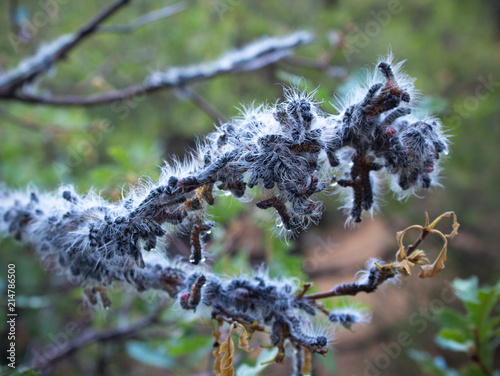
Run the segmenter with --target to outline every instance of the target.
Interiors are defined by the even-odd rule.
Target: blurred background
[[[268,262],[271,275],[288,275],[315,282],[317,291],[331,288],[336,283],[350,281],[370,256],[391,259],[397,249],[395,233],[413,223],[423,224],[426,210],[432,219],[444,211],[455,210],[461,224],[459,235],[450,243],[447,267],[438,277],[428,280],[408,279],[402,287],[390,285],[374,294],[357,296],[355,300],[369,307],[373,315],[372,324],[338,334],[327,357],[314,356],[314,375],[429,375],[408,355],[410,349],[425,350],[459,370],[468,358],[434,343],[440,324],[433,316],[445,306],[463,311],[461,303],[450,293],[452,279],[477,276],[479,284],[495,284],[499,274],[500,143],[500,3],[496,1],[317,1],[281,1],[201,0],[182,3],[177,13],[148,23],[132,31],[103,30],[85,41],[35,85],[40,93],[91,95],[140,83],[149,72],[215,59],[223,53],[264,36],[282,36],[297,30],[310,30],[317,39],[281,61],[253,71],[219,76],[181,89],[168,89],[98,106],[63,106],[23,104],[15,100],[0,100],[0,182],[10,188],[22,188],[32,184],[44,190],[55,190],[63,183],[74,183],[80,193],[94,188],[112,201],[142,176],[158,177],[161,162],[194,148],[196,138],[208,134],[219,119],[237,116],[242,105],[275,101],[282,96],[282,84],[317,90],[315,95],[326,112],[334,112],[335,95],[343,95],[375,65],[378,57],[392,50],[397,60],[406,60],[405,71],[416,79],[424,110],[441,118],[452,143],[449,157],[443,161],[442,186],[401,203],[389,194],[384,195],[379,213],[353,230],[344,228],[345,219],[335,196],[325,197],[326,210],[320,223],[287,244],[275,238],[269,224],[258,224],[247,206],[224,196],[211,211],[219,226],[211,241],[215,272],[233,274]],[[111,293],[113,305],[108,312],[92,312],[81,306],[81,288],[44,270],[27,247],[8,239],[0,242],[1,288],[5,291],[6,264],[16,263],[18,309],[17,336],[18,363],[26,362],[86,332],[107,330],[136,322],[154,311],[158,299],[153,296],[140,297],[117,289]],[[161,315],[166,324],[159,327],[149,326],[122,338],[99,341],[69,354],[45,370],[48,375],[100,375],[210,375],[212,341],[210,324],[192,316],[179,320],[179,311],[166,308]],[[0,72],[10,71],[45,42],[76,30],[101,10],[104,2],[11,0],[0,3]],[[288,375],[290,368],[277,365],[260,368],[254,365],[273,357],[268,353],[247,354],[240,350],[236,354],[237,375]],[[134,0],[106,22],[105,26],[126,25],[143,15],[175,3],[169,1]],[[171,239],[172,254],[188,252],[186,238]],[[435,253],[440,249],[439,239],[429,239],[423,248]],[[6,327],[2,321],[2,355]],[[325,302],[329,307],[346,302]],[[253,347],[260,343],[257,335]]]

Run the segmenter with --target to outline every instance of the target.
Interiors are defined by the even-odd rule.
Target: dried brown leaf
[[[312,355],[310,351],[308,349],[304,348],[303,347],[304,358],[304,362],[301,368],[301,370],[302,374],[306,375],[311,374],[312,370]]]
[[[452,238],[458,234],[458,230],[460,226],[457,219],[455,212],[452,211],[444,213],[435,219],[429,226],[430,229],[433,229],[437,223],[439,223],[443,218],[447,218],[451,216],[453,217],[452,230],[449,234],[444,235],[448,238]]]
[[[398,271],[404,276],[402,277],[406,277],[411,275],[411,269],[413,268],[414,264],[413,264],[407,259],[397,262],[395,266]]]
[[[447,237],[442,232],[433,229],[431,232],[439,235],[443,240],[443,247],[440,253],[436,259],[433,264],[427,265],[422,265],[421,270],[419,274],[419,278],[430,278],[435,276],[441,272],[445,267],[444,263],[447,258]]]
[[[421,270],[419,274],[419,278],[430,278],[435,276],[441,272],[445,267],[444,262],[445,262],[447,257],[446,252],[446,248],[445,246],[433,264],[421,266]]]
[[[439,235],[443,241],[443,247],[440,253],[436,259],[431,265],[427,265],[421,266],[421,270],[419,274],[419,278],[430,278],[435,276],[441,272],[445,267],[444,263],[447,258],[447,250],[448,238],[453,238],[458,232],[459,225],[456,214],[451,211],[442,214],[437,218],[428,226],[429,232]],[[451,216],[453,217],[452,230],[449,234],[444,234],[440,231],[433,228],[444,218],[450,217]]]
[[[236,322],[232,324],[241,329],[241,332],[239,338],[238,348],[242,349],[247,352],[251,352],[254,350],[249,348],[249,344],[248,339],[249,337],[247,332],[243,325],[240,324]]]
[[[397,233],[397,239],[399,248],[396,254],[396,261],[388,266],[396,269],[404,278],[411,275],[411,270],[415,264],[421,265],[421,270],[419,274],[419,278],[430,278],[435,276],[441,272],[445,267],[444,263],[447,258],[447,238],[453,238],[458,232],[459,224],[455,213],[451,211],[442,214],[429,224],[429,217],[427,211],[425,214],[426,219],[425,226],[415,225],[410,226],[404,230]],[[425,262],[430,263],[423,250],[415,250],[409,257],[404,245],[404,237],[409,230],[418,229],[422,231],[422,240],[426,234],[436,234],[442,238],[444,244],[437,258],[432,264],[423,265]],[[453,217],[452,230],[449,234],[445,234],[434,228],[443,218]]]
[[[221,376],[234,376],[235,374],[233,363],[234,359],[234,345],[231,334],[234,327],[235,326],[231,325],[230,330],[226,339],[220,346],[220,353],[223,353],[220,363]]]

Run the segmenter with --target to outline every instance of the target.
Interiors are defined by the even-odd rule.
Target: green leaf
[[[229,192],[223,191],[221,195],[217,195],[216,204],[208,207],[208,212],[213,219],[219,223],[223,224],[227,224],[241,213],[247,211],[247,206],[230,195]],[[221,192],[219,189],[219,193]]]
[[[461,329],[457,328],[442,328],[438,334],[438,337],[445,339],[448,339],[457,341],[461,342],[465,342],[469,339],[467,337]]]
[[[424,372],[439,376],[459,376],[459,373],[454,369],[448,367],[445,360],[441,357],[437,357],[433,358],[430,354],[424,351],[419,351],[411,348],[408,352],[409,357],[415,361],[419,365],[423,372]]]
[[[470,329],[470,322],[468,318],[464,315],[452,309],[446,307],[441,310],[435,313],[437,323],[442,327],[451,328],[455,328],[459,329],[468,337],[472,337],[472,332]]]
[[[441,347],[452,351],[463,352],[467,352],[473,344],[472,338],[468,337],[461,328],[443,328],[436,337],[436,343]]]
[[[225,254],[221,257],[214,263],[212,267],[214,272],[227,275],[240,275],[242,270],[247,270],[249,263],[249,254],[243,250],[237,250],[242,252],[235,255]]]
[[[301,255],[292,253],[293,242],[291,241],[286,242],[278,237],[272,235],[272,230],[266,230],[267,241],[271,250],[271,257],[269,261],[269,275],[272,277],[289,276],[293,276],[302,280],[307,279],[306,275],[303,270],[304,260]]]
[[[478,290],[477,293],[477,302],[466,302],[465,305],[473,324],[478,328],[480,337],[484,338],[493,327],[487,320],[491,313],[494,307],[500,303],[500,294],[497,288],[493,287],[486,287]]]
[[[453,286],[455,290],[455,294],[456,294],[458,298],[464,302],[477,303],[479,302],[477,295],[478,285],[478,280],[477,276],[473,276],[468,279],[464,279],[456,278],[453,282]]]
[[[475,363],[471,363],[466,366],[460,370],[461,372],[460,371],[461,376],[485,376],[485,372],[476,364]],[[498,371],[492,375],[493,376],[498,375]]]
[[[118,170],[116,166],[108,165],[102,165],[91,170],[88,175],[91,180],[100,184],[104,186],[117,179],[120,175],[121,171]]]
[[[441,348],[457,352],[462,352],[467,353],[470,348],[472,344],[467,342],[462,342],[451,339],[447,339],[439,336],[436,338],[436,342]]]

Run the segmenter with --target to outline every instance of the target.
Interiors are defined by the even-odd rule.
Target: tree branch
[[[0,99],[13,100],[29,103],[69,106],[89,106],[114,102],[140,95],[152,93],[164,89],[181,87],[193,83],[213,78],[220,75],[238,72],[255,70],[274,63],[289,55],[291,51],[303,45],[311,43],[314,39],[310,33],[304,32],[297,32],[284,37],[265,38],[247,45],[240,49],[225,54],[215,61],[184,67],[175,67],[163,72],[154,72],[148,76],[142,84],[135,84],[125,88],[87,96],[71,95],[35,95],[24,92],[17,92],[3,89],[0,77]]]
[[[15,92],[24,85],[30,82],[37,76],[42,73],[46,72],[55,64],[59,61],[67,57],[70,51],[76,47],[85,39],[97,31],[99,25],[111,16],[123,6],[128,4],[131,0],[119,0],[114,3],[103,10],[77,32],[74,34],[64,35],[53,41],[50,45],[40,49],[35,55],[18,65],[18,67],[12,71],[8,72],[0,77],[0,97],[7,97],[16,98]]]
[[[185,96],[204,112],[218,122],[224,123],[228,121],[226,117],[223,115],[215,108],[204,98],[194,90],[189,87],[183,87],[178,89],[181,94]]]
[[[110,17],[116,12],[123,6],[129,4],[131,0],[119,0],[114,3],[100,12],[95,18],[90,21],[77,32],[73,41],[62,48],[54,54],[54,59],[59,60],[65,58],[70,51],[74,48],[82,41],[87,37],[94,33],[98,30],[100,24]]]
[[[446,238],[456,236],[459,225],[453,212],[448,212],[439,216],[429,227],[429,220],[426,212],[426,226],[413,225],[398,233],[397,237],[400,248],[396,254],[396,261],[389,264],[385,264],[373,262],[371,266],[367,270],[363,272],[363,276],[356,282],[340,284],[328,291],[311,294],[303,296],[303,299],[315,300],[332,297],[343,296],[353,296],[361,292],[372,293],[383,283],[399,274],[405,277],[409,276],[412,265],[422,265],[425,261],[429,262],[424,252],[416,249],[426,237],[430,233],[439,233],[445,241],[445,245],[441,253],[446,250]],[[437,230],[433,229],[436,223],[438,223],[441,219],[450,215],[454,215],[453,227],[452,233],[445,235]],[[402,245],[404,235],[409,229],[420,228],[421,232],[419,236],[414,242],[406,248]],[[443,264],[441,269],[437,270],[435,274],[431,274],[428,276],[419,275],[420,278],[432,277],[445,267]],[[429,265],[424,265],[422,269],[431,267]],[[436,260],[432,267],[435,268]],[[301,295],[296,298],[302,298]]]

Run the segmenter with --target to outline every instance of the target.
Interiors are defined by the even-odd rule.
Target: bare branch
[[[331,77],[345,78],[346,74],[346,70],[344,68],[337,66],[332,66],[331,63],[339,51],[343,48],[345,43],[344,39],[343,32],[333,30],[329,33],[330,47],[326,50],[325,50],[319,58],[312,58],[301,56],[288,56],[283,59],[284,62],[291,65],[301,67],[320,70],[327,75]]]
[[[72,95],[34,95],[24,92],[4,91],[0,80],[0,98],[30,103],[70,106],[89,106],[114,102],[143,94],[147,94],[164,89],[180,87],[193,83],[213,78],[220,75],[238,72],[255,70],[274,63],[289,55],[291,51],[303,45],[311,43],[314,39],[310,33],[304,32],[297,32],[281,38],[275,37],[262,39],[247,45],[240,49],[227,53],[214,61],[183,67],[175,67],[163,72],[154,72],[148,76],[142,84],[135,84],[120,90],[115,90],[86,96]]]
[[[76,33],[73,41],[69,43],[54,54],[54,60],[59,60],[65,58],[70,51],[74,48],[84,39],[97,31],[99,25],[111,16],[116,12],[123,6],[128,4],[131,0],[119,0],[105,9],[93,19],[84,26]]]
[[[364,271],[362,277],[356,282],[340,284],[328,291],[307,295],[302,298],[312,300],[348,295],[353,296],[360,292],[370,293],[375,291],[381,284],[399,274],[403,279],[411,275],[411,270],[414,265],[420,265],[425,272],[420,271],[419,278],[428,278],[437,275],[444,267],[444,260],[446,260],[447,238],[452,238],[458,233],[458,229],[460,225],[454,212],[446,212],[439,216],[430,224],[427,212],[425,226],[415,225],[409,226],[404,230],[397,233],[397,237],[399,249],[396,255],[396,261],[389,263],[382,263],[372,262],[368,270]],[[438,234],[444,241],[444,245],[442,251],[432,266],[424,251],[416,249],[429,233]],[[440,231],[434,228],[438,222],[447,217],[453,217],[452,231],[448,234],[444,234]],[[420,229],[421,233],[414,243],[405,248],[403,244],[404,235],[410,230]]]
[[[15,96],[15,92],[24,85],[30,82],[38,75],[46,72],[55,64],[59,61],[67,57],[68,53],[82,42],[86,38],[95,32],[100,24],[111,16],[123,6],[129,3],[131,0],[119,0],[103,10],[76,33],[62,36],[43,48],[40,48],[37,53],[19,64],[17,68],[0,76],[0,97],[5,96]]]

